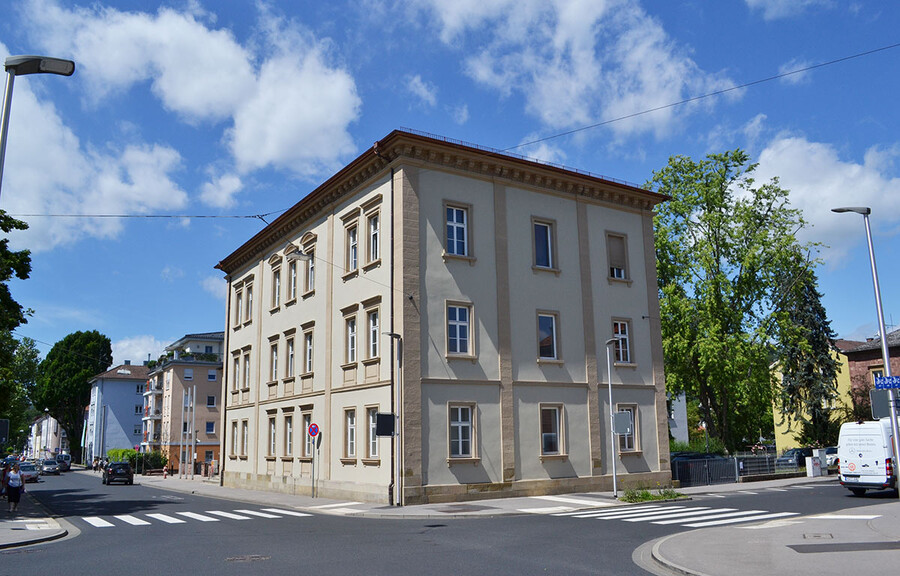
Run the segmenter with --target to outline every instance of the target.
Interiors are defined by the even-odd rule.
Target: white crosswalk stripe
[[[686,527],[697,528],[758,521],[799,515],[793,512],[771,512],[764,510],[738,510],[734,508],[716,508],[705,506],[671,505],[648,504],[637,506],[623,506],[612,509],[567,511],[550,514],[557,517],[628,522],[633,523],[643,522],[659,525],[669,525],[678,524]]]
[[[217,518],[210,517],[205,515],[192,512],[176,512],[181,516],[196,520],[203,522],[216,522],[221,521]]]
[[[133,515],[116,515],[106,518],[97,516],[81,517],[86,523],[98,528],[107,528],[116,526],[116,521],[133,526],[149,526],[156,523],[173,524],[184,524],[189,521],[208,522],[219,522],[223,519],[231,520],[276,519],[287,517],[309,517],[313,514],[293,510],[277,508],[264,508],[260,510],[238,509],[233,511],[209,510],[202,513],[186,511],[177,511],[170,514],[154,513],[144,514],[140,517]]]
[[[264,518],[268,518],[271,519],[276,518],[280,518],[280,516],[263,512],[256,511],[244,509],[235,510],[235,512],[242,514]]]
[[[206,513],[230,519],[239,520],[249,520],[250,517],[223,511],[207,511]]]
[[[185,521],[165,514],[157,513],[146,514],[149,517],[166,523],[173,524],[178,524],[185,523]]]
[[[131,515],[119,515],[114,517],[128,524],[137,526],[142,525],[150,525],[151,523]]]
[[[297,511],[288,510],[273,508],[266,508],[262,511],[282,515],[286,515],[298,517],[302,517],[311,516],[311,514]]]
[[[83,519],[90,524],[96,527],[112,527],[115,525],[111,523],[98,517],[84,517]]]

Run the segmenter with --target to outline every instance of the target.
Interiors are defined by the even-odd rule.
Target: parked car
[[[864,421],[845,423],[840,428],[838,444],[840,484],[857,496],[863,496],[867,490],[880,490],[897,488],[898,484],[897,470],[894,457],[891,418],[884,418],[877,421]]]
[[[39,478],[39,472],[37,467],[33,463],[27,462],[21,462],[20,465],[20,472],[23,478],[23,482],[38,482]]]
[[[792,448],[784,452],[782,456],[777,458],[775,463],[776,469],[790,467],[797,468],[805,466],[806,458],[813,456],[813,449],[809,447],[805,447],[801,448]]]
[[[129,463],[123,461],[121,462],[112,462],[107,464],[104,468],[102,474],[102,483],[108,485],[115,481],[122,481],[129,485],[133,484],[133,470]]]
[[[687,452],[675,452],[670,455],[671,462],[677,462],[691,460],[716,460],[725,459],[725,457],[721,455],[713,453]]]
[[[51,474],[56,475],[60,475],[60,469],[59,465],[55,459],[46,459],[42,461],[40,468],[40,475],[46,475]]]
[[[830,467],[839,464],[838,451],[837,446],[827,447],[825,452],[826,466]]]
[[[71,456],[68,454],[60,454],[55,457],[61,471],[69,471],[71,466]]]

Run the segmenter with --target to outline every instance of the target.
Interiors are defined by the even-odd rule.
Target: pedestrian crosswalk
[[[700,528],[783,518],[799,515],[794,512],[773,512],[758,509],[746,510],[725,507],[695,506],[664,504],[646,504],[648,505],[622,506],[575,510],[561,511],[556,507],[545,508],[543,512],[538,509],[522,510],[534,513],[542,513],[550,516],[597,520],[614,520],[632,523],[648,523],[658,525],[679,525],[692,528]]]
[[[92,516],[86,516],[81,518],[85,523],[97,528],[108,528],[121,525],[140,526],[150,526],[156,524],[185,524],[193,521],[206,523],[227,520],[276,519],[286,517],[302,517],[311,516],[311,514],[297,511],[277,508],[264,508],[259,510],[245,509],[238,509],[230,511],[220,510],[212,510],[201,512],[179,511],[171,513],[147,513],[140,516],[134,515],[115,515],[106,517]]]

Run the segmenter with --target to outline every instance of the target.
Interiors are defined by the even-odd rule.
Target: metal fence
[[[739,477],[756,475],[773,474],[777,472],[796,472],[799,468],[794,464],[787,466],[779,465],[776,470],[776,454],[766,454],[762,455],[740,455],[729,457],[676,461],[671,463],[672,479],[679,481],[682,487],[739,482]]]

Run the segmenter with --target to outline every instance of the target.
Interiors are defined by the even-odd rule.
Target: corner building
[[[456,142],[394,130],[218,264],[228,282],[222,454],[222,484],[258,488],[333,498],[409,504],[612,489],[607,357],[610,353],[614,410],[631,412],[634,424],[629,434],[616,435],[619,487],[669,483],[667,416],[652,222],[654,206],[666,197],[637,187]],[[375,435],[377,413],[396,413],[398,436]],[[318,424],[320,439],[309,436],[309,424]]]

